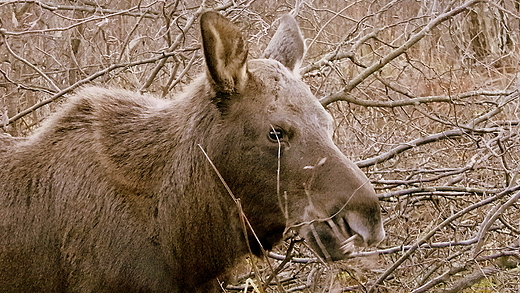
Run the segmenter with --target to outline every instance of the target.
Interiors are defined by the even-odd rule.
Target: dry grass
[[[253,277],[247,264],[237,270],[236,290],[248,282],[265,282],[272,276],[272,285],[258,285],[258,292],[347,292],[518,292],[520,288],[520,214],[517,198],[520,187],[518,176],[520,154],[518,80],[520,9],[517,1],[358,1],[309,0],[300,2],[298,18],[309,48],[302,72],[304,79],[336,118],[335,140],[344,152],[363,167],[381,195],[387,238],[376,248],[357,253],[353,258],[332,264],[304,259],[299,263],[293,259],[281,270],[271,273],[282,261],[270,259],[254,263],[261,275]],[[70,93],[80,86],[93,83],[108,84],[167,96],[170,91],[179,91],[192,80],[202,64],[195,21],[201,1],[144,1],[104,2],[60,1],[39,5],[31,1],[0,2],[1,36],[0,122],[6,132],[16,135],[28,134]],[[295,7],[293,1],[206,1],[240,23],[250,37],[252,56],[259,56],[276,27],[276,19]],[[289,253],[295,258],[314,258],[303,242],[297,242]],[[291,239],[277,252],[285,256]],[[408,41],[413,43],[393,57]],[[371,66],[382,62],[382,66],[370,72]],[[460,6],[461,10],[440,19],[443,14],[455,11]]]

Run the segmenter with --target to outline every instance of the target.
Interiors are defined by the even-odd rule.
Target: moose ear
[[[230,94],[240,92],[243,88],[247,80],[247,67],[246,62],[248,50],[239,28],[223,16],[216,12],[209,11],[202,14],[200,21],[203,49],[209,76],[213,82],[214,89],[219,93]]]
[[[290,15],[285,15],[280,19],[280,24],[269,44],[264,52],[263,57],[265,58],[277,60],[290,70],[297,74],[302,61],[305,49],[304,41],[296,20]]]

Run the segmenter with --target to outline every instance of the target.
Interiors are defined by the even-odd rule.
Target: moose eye
[[[273,142],[277,142],[283,139],[284,137],[284,132],[282,129],[278,128],[272,128],[269,132],[269,137]]]

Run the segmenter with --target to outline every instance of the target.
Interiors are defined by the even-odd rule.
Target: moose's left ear
[[[223,16],[216,12],[210,11],[202,14],[200,21],[203,49],[209,76],[213,82],[213,86],[216,92],[230,94],[240,92],[244,87],[247,81],[247,66],[246,62],[248,50],[239,28]]]
[[[280,24],[269,44],[263,54],[264,58],[275,59],[281,63],[290,70],[297,74],[302,61],[305,49],[304,41],[297,23],[295,19],[290,15],[285,15],[280,19]]]

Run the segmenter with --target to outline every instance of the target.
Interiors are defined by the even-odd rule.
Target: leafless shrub
[[[519,48],[520,7],[516,1],[446,1],[413,1],[407,0],[363,1],[304,0],[300,1],[189,1],[55,1],[1,1],[0,123],[5,131],[15,135],[23,135],[31,131],[72,91],[88,82],[152,92],[165,97],[180,89],[200,71],[201,58],[196,20],[202,9],[213,8],[231,17],[249,32],[251,55],[258,57],[281,15],[294,9],[307,41],[307,62],[300,73],[336,119],[335,139],[342,149],[362,166],[378,189],[386,217],[387,238],[377,249],[352,253],[350,260],[332,264],[323,263],[296,237],[289,238],[281,250],[262,261],[250,259],[249,266],[238,268],[236,282],[228,286],[228,291],[245,290],[246,286],[257,292],[408,292],[445,291],[518,292],[520,275],[519,148],[519,99],[517,75]]]

